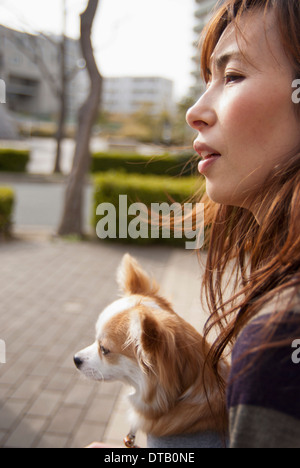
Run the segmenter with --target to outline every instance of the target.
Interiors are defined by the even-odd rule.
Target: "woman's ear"
[[[142,295],[152,295],[158,292],[158,286],[154,280],[150,279],[147,273],[143,270],[135,259],[128,254],[125,254],[123,258],[120,266],[117,273],[117,282],[122,292],[127,295],[139,294]]]

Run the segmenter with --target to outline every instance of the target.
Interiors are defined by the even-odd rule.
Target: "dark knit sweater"
[[[300,316],[300,307],[299,294],[293,301],[284,317],[275,326],[269,321],[275,311],[286,306],[288,297],[285,293],[285,300],[279,299],[270,303],[266,310],[247,325],[238,338],[233,350],[231,371],[227,393],[227,401],[230,419],[230,448],[300,448]],[[262,330],[265,324],[268,327],[270,346],[263,350],[259,349],[267,341],[263,339]],[[279,343],[283,341],[287,341],[283,346]]]
[[[231,368],[227,392],[227,402],[230,422],[229,431],[229,448],[300,448],[300,294],[294,294],[295,290],[289,289],[269,302],[259,315],[246,326],[239,336],[233,348]],[[190,448],[212,448],[218,446],[215,440],[210,438],[207,433],[202,434],[198,433],[167,438],[149,438],[149,448],[185,447]],[[273,314],[279,311],[288,311],[276,325],[269,325],[269,320]],[[270,334],[268,340],[270,344],[268,348],[263,350],[259,349],[265,342],[262,332],[266,324]],[[283,346],[277,345],[281,340],[286,340],[287,344]]]

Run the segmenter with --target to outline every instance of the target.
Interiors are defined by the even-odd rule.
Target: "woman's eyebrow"
[[[214,53],[211,57],[211,65],[214,65],[217,70],[223,70],[226,66],[230,60],[236,60],[243,61],[243,58],[240,52],[236,51],[232,51],[231,53],[230,51],[222,54],[218,56],[214,56]]]

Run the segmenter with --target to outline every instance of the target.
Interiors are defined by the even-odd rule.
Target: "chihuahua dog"
[[[122,292],[122,298],[109,305],[100,315],[96,325],[96,339],[93,344],[77,353],[74,357],[75,366],[88,378],[99,381],[120,381],[133,387],[133,393],[129,395],[131,427],[129,445],[133,443],[135,433],[139,429],[149,435],[160,437],[211,431],[220,433],[223,428],[225,405],[216,384],[214,372],[204,361],[209,347],[200,334],[189,324],[175,313],[170,303],[159,295],[159,287],[129,254],[125,254],[117,275],[117,280]],[[219,371],[226,377],[228,369],[226,364],[222,362]]]

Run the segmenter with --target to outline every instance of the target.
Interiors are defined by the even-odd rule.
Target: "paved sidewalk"
[[[128,251],[137,258],[144,267],[155,275],[162,285],[162,290],[169,298],[174,300],[176,311],[200,329],[205,316],[201,313],[199,297],[201,271],[194,254],[189,251],[159,247],[142,248],[104,243],[78,243],[29,236],[0,246],[1,267],[0,296],[0,339],[5,340],[7,349],[7,364],[0,364],[0,447],[63,448],[80,448],[95,440],[105,440],[118,445],[128,429],[125,412],[127,405],[122,403],[124,391],[120,384],[96,383],[85,380],[75,369],[72,358],[75,352],[91,343],[94,338],[94,325],[100,310],[117,297],[118,293],[115,278],[116,269],[124,253]],[[141,445],[145,445],[145,439],[142,435],[139,440]]]

